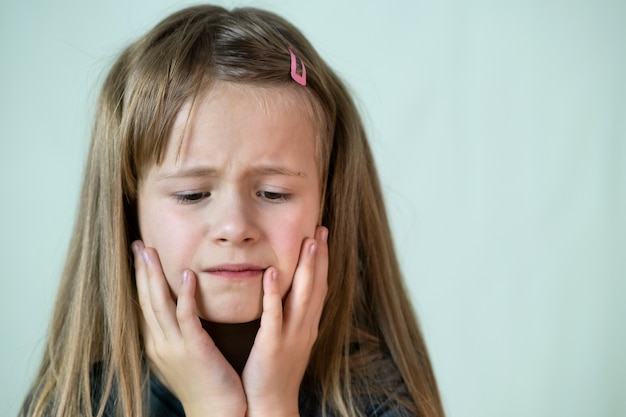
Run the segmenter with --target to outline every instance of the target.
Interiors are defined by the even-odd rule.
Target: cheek
[[[152,247],[157,251],[165,277],[174,293],[177,294],[181,282],[183,269],[190,267],[193,246],[195,239],[194,233],[198,233],[197,228],[189,227],[188,223],[185,219],[170,215],[159,215],[159,211],[155,210],[148,215],[141,216],[140,211],[140,229],[141,237],[146,247]]]
[[[300,257],[301,249],[305,238],[313,237],[315,232],[316,222],[305,219],[298,219],[298,220],[275,228],[272,237],[274,251],[278,259],[279,279],[281,289],[283,296],[291,286]]]

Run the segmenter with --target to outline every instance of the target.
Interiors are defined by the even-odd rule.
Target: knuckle
[[[139,298],[139,303],[140,309],[144,312],[148,311],[149,307],[150,309],[150,304],[146,302],[142,297]]]
[[[273,321],[277,321],[282,320],[282,312],[280,307],[275,305],[270,308],[267,309],[263,312]]]
[[[312,345],[317,339],[319,333],[319,329],[318,326],[312,326],[312,328],[309,334],[309,344]]]
[[[321,289],[324,295],[326,295],[328,291],[329,288],[328,281],[326,278],[319,280],[321,281],[319,285],[320,285],[320,289]]]
[[[149,358],[153,360],[159,356],[157,350],[158,352],[158,350],[153,340],[151,339],[152,340],[147,340],[144,345],[144,349],[147,356]]]
[[[186,323],[188,322],[190,318],[190,314],[188,310],[179,304],[177,307],[175,312],[177,321],[180,323]]]

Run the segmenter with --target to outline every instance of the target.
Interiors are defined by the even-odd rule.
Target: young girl
[[[171,15],[122,53],[104,83],[98,106],[78,217],[56,305],[43,362],[20,415],[29,416],[444,416],[428,354],[401,279],[374,165],[359,116],[344,86],[296,28],[277,16],[257,9],[228,10],[200,5]]]

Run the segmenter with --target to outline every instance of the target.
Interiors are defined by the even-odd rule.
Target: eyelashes
[[[178,202],[182,204],[191,204],[198,203],[205,200],[211,196],[210,192],[186,192],[184,193],[174,194],[174,199]],[[255,195],[266,201],[273,203],[287,202],[291,199],[291,194],[271,191],[263,190],[255,192]]]
[[[178,202],[185,204],[191,204],[199,202],[211,196],[211,192],[195,192],[191,193],[187,193],[175,194],[174,197]]]
[[[283,202],[288,201],[291,196],[290,194],[277,192],[267,191],[258,191],[256,194],[257,196],[269,201],[274,202]]]

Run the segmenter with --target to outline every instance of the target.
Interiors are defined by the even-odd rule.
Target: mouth
[[[203,271],[211,275],[223,278],[236,279],[246,279],[263,277],[262,276],[266,268],[257,265],[247,264],[223,264],[208,268]]]

